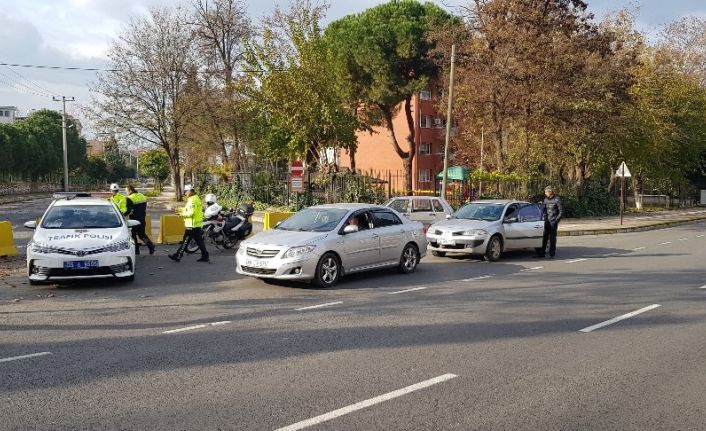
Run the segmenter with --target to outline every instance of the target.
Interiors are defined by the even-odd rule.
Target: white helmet
[[[186,184],[184,187],[184,192],[191,191],[195,190],[194,189],[194,187],[190,184]]]
[[[217,198],[215,194],[211,193],[210,193],[205,196],[205,202],[208,204],[212,204],[216,202]]]
[[[111,192],[112,191],[119,191],[119,187],[117,183],[112,183],[109,188]]]

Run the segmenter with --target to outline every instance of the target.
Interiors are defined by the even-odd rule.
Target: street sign
[[[631,174],[625,162],[623,161],[619,167],[616,172],[616,177],[621,177],[625,178],[627,177],[631,177]]]
[[[289,172],[290,170],[290,175],[293,177],[302,177],[304,172],[303,163],[299,160],[295,160],[290,163]]]
[[[290,186],[291,192],[302,192],[303,190],[303,179],[300,177],[296,178],[292,177],[290,181]]]

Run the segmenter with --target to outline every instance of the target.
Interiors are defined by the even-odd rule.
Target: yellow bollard
[[[268,230],[273,228],[280,222],[285,220],[295,213],[293,212],[265,212],[263,219],[263,230]]]
[[[0,224],[0,257],[11,256],[17,256],[18,254],[16,246],[15,248],[11,222],[7,221],[2,221]]]
[[[145,232],[148,237],[153,241],[152,228],[152,220],[150,215],[146,215],[145,224]]]
[[[162,215],[160,218],[160,229],[157,243],[164,244],[177,244],[182,241],[185,228],[183,218],[177,215]]]

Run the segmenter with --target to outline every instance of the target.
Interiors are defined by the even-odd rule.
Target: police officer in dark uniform
[[[136,254],[140,254],[139,249],[140,245],[137,240],[138,236],[142,241],[148,247],[150,256],[155,252],[155,246],[146,234],[145,228],[147,208],[147,199],[143,194],[136,191],[133,185],[128,185],[126,189],[128,199],[132,201],[132,207],[129,215],[131,219],[139,221],[140,225],[132,228],[132,237],[135,244],[135,248]]]
[[[545,257],[554,258],[556,250],[556,246],[558,225],[564,214],[564,209],[560,198],[554,192],[553,187],[549,186],[544,188],[545,197],[543,204],[544,230],[542,248],[538,250],[536,257],[544,258]],[[547,252],[547,245],[549,245],[549,249]]]

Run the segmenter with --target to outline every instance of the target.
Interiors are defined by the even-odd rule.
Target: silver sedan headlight
[[[487,236],[488,232],[484,230],[480,229],[470,229],[463,232],[464,237],[465,236]]]
[[[317,247],[314,245],[303,246],[293,247],[289,249],[284,253],[283,258],[293,258],[300,257],[309,253],[313,251]]]

